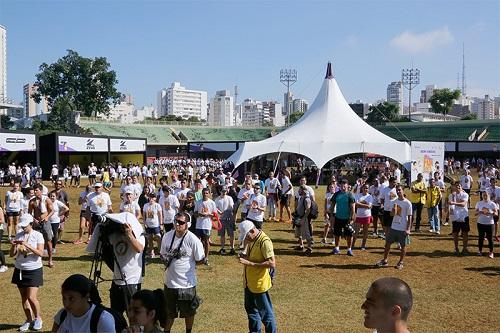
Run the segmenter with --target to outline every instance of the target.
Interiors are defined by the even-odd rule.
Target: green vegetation
[[[456,89],[457,90],[451,90],[447,88],[442,89],[435,89],[433,94],[429,100],[430,105],[431,103],[432,110],[434,113],[438,113],[446,115],[452,110],[453,101],[460,97],[460,90]]]

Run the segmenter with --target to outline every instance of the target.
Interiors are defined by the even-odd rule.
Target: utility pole
[[[296,81],[297,83],[297,71],[294,69],[281,69],[280,72],[280,82],[286,86],[287,88],[286,100],[285,105],[287,116],[287,124],[289,127],[290,123],[290,105],[289,101],[290,97],[290,86],[292,86]]]
[[[421,70],[412,68],[410,69],[403,69],[402,72],[402,83],[405,88],[409,90],[409,114],[408,118],[411,123],[411,105],[412,91],[420,82],[420,71]]]

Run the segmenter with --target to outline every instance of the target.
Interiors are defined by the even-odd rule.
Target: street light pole
[[[290,97],[290,86],[292,86],[297,80],[297,71],[294,69],[284,69],[280,70],[280,82],[286,86],[287,88],[286,101],[286,105],[285,105],[287,113],[287,124],[289,127],[290,123],[290,105],[289,101]]]
[[[402,72],[402,83],[405,88],[408,89],[409,93],[409,113],[408,117],[410,122],[411,122],[411,105],[412,91],[420,82],[420,71],[421,70],[412,68],[410,69],[403,69]]]

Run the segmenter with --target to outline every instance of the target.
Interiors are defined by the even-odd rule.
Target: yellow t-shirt
[[[436,186],[432,188],[430,186],[427,190],[426,197],[426,205],[428,208],[436,206],[439,202],[441,198],[441,191],[439,187]]]
[[[253,293],[263,293],[270,289],[272,285],[271,277],[269,273],[269,269],[267,268],[251,266],[244,266],[244,286],[248,288]],[[274,256],[274,252],[272,243],[269,237],[263,232],[261,232],[257,239],[253,243],[249,245],[248,260],[254,262],[261,263]]]
[[[103,171],[102,181],[108,183],[110,182],[110,177],[109,172],[105,171],[104,173]]]
[[[411,188],[414,188],[418,190],[426,190],[426,186],[424,181],[419,182],[415,180],[415,181],[411,183],[409,195],[408,194],[408,199],[409,199],[411,203],[420,203],[425,204],[426,200],[426,194],[424,193],[412,193]]]

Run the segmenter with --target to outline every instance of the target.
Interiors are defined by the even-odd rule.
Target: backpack
[[[319,208],[316,202],[312,200],[311,201],[311,205],[310,209],[309,218],[316,219],[318,217],[319,213]]]
[[[90,333],[97,333],[97,329],[99,320],[103,311],[106,311],[112,315],[114,319],[115,327],[115,332],[121,332],[128,327],[126,320],[125,321],[124,315],[113,309],[105,307],[99,304],[96,304],[94,310],[92,311],[90,323]],[[63,309],[62,313],[61,311],[59,326],[63,323],[67,316],[67,310]]]

